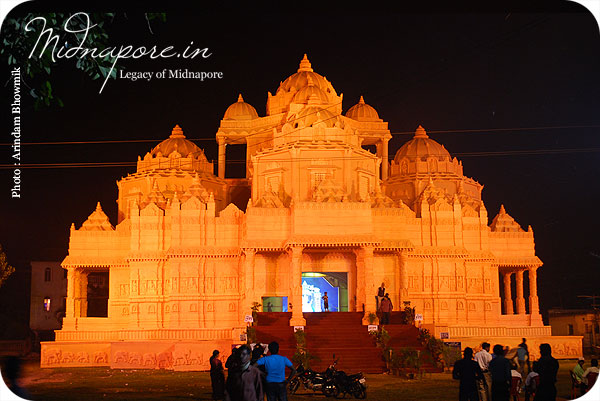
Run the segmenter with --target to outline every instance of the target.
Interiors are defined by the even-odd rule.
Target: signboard
[[[423,321],[423,314],[415,314],[415,316],[414,320],[417,321]]]
[[[304,326],[294,326],[294,332],[301,331],[299,330],[304,331]]]
[[[368,325],[368,330],[369,332],[376,331],[378,330],[378,326],[376,325]]]
[[[443,341],[443,339],[449,339],[449,332],[442,332],[440,333],[440,337]]]
[[[447,341],[449,342],[444,342],[445,345],[451,348],[454,348],[459,350],[460,352],[461,348],[461,342],[451,341],[453,342]]]
[[[253,323],[253,316],[251,315],[245,315],[245,317],[244,322],[247,323]]]

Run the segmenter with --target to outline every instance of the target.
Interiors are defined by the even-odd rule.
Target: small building
[[[38,339],[45,340],[54,339],[54,330],[60,330],[62,327],[62,320],[65,314],[66,307],[67,287],[67,270],[62,268],[60,262],[56,261],[31,261],[31,268],[30,321],[30,329],[35,332]]]
[[[549,319],[549,323],[552,328],[552,336],[583,336],[583,349],[585,353],[598,353],[600,349],[600,310],[586,309],[551,309],[548,311]]]

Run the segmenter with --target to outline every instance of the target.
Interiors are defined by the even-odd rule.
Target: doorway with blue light
[[[348,299],[348,274],[344,272],[304,272],[302,275],[302,312],[324,312],[324,306],[323,296],[327,293],[329,308],[329,312],[346,312],[349,310]]]

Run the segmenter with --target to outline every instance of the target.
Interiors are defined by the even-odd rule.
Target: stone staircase
[[[333,360],[333,354],[339,359],[337,368],[347,372],[380,373],[385,372],[385,366],[380,351],[376,346],[374,340],[368,333],[367,327],[362,325],[362,312],[320,312],[318,313],[303,313],[306,320],[305,331],[308,351],[321,359],[312,362],[311,368],[318,371],[324,371]],[[296,345],[293,331],[293,327],[289,326],[290,312],[267,312],[258,314],[256,330],[258,341],[264,343],[276,341],[280,344],[280,354],[292,359]],[[419,332],[417,328],[411,325],[391,324],[385,326],[391,337],[389,345],[396,349],[403,347],[412,347],[424,351],[417,338]],[[425,364],[424,368],[429,371],[435,370],[431,364]],[[391,321],[395,320],[393,315]]]

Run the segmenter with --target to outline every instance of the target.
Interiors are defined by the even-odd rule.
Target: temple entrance
[[[108,317],[109,280],[109,272],[93,272],[88,274],[87,283],[87,317]]]
[[[262,297],[262,308],[263,312],[288,312],[288,297]]]
[[[329,312],[346,312],[349,310],[348,305],[348,274],[343,272],[304,272],[302,275],[302,312],[322,312],[324,304],[322,298],[327,291],[329,307]]]

